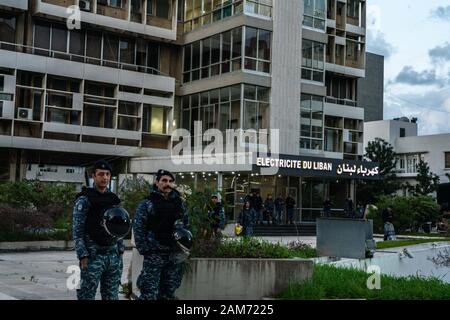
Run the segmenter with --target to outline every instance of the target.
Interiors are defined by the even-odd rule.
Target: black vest
[[[165,200],[164,196],[153,191],[148,198],[152,202],[154,213],[150,218],[147,225],[147,230],[153,232],[157,241],[162,245],[167,246],[172,246],[173,242],[172,235],[174,231],[174,225],[177,219],[181,219],[183,214],[182,209],[182,200],[178,195]]]
[[[90,207],[87,214],[86,225],[86,231],[90,239],[92,239],[98,246],[111,246],[116,244],[117,240],[111,237],[101,225],[103,219],[103,215],[106,210],[121,203],[120,200],[113,192],[106,192],[102,193],[93,188],[88,188],[76,196],[77,199],[81,196],[85,196],[89,199]]]

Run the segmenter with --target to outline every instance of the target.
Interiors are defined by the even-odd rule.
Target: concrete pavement
[[[6,253],[0,254],[0,300],[20,299],[27,300],[72,300],[76,299],[76,291],[67,289],[66,281],[71,274],[66,272],[68,267],[72,265],[79,265],[74,251],[59,251],[47,252],[36,252]],[[122,283],[127,283],[127,273],[131,258],[131,251],[126,251],[124,255],[124,268],[122,278]],[[98,291],[96,299],[100,299],[100,295]],[[121,299],[125,298],[121,295]]]

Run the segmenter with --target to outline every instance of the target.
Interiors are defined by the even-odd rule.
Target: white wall
[[[270,128],[280,130],[280,136],[279,149],[280,153],[298,155],[300,147],[300,113],[301,65],[302,29],[301,18],[303,14],[303,1],[283,0],[281,1],[276,1],[273,10],[273,17],[274,25],[272,39],[272,83],[270,111]]]

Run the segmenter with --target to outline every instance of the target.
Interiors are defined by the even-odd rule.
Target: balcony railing
[[[18,44],[6,42],[0,42],[0,49],[22,53],[37,55],[53,58],[89,64],[97,65],[119,69],[138,72],[164,76],[170,76],[166,74],[155,68],[146,66],[131,64],[86,56],[83,56],[70,53],[40,48]]]
[[[186,19],[184,23],[184,32],[188,32],[197,29],[201,27],[234,15],[244,12],[248,14],[254,14],[272,18],[272,6],[267,4],[262,3],[258,0],[234,0],[233,2],[229,1],[225,3],[220,7],[214,9],[200,16],[193,18]]]
[[[357,107],[357,102],[352,100],[345,99],[341,99],[333,97],[326,97],[326,99],[325,101],[329,103],[339,104],[348,106]]]

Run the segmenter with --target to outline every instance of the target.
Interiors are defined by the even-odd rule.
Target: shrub
[[[33,208],[40,209],[55,205],[64,208],[64,210],[72,210],[73,202],[76,194],[75,185],[69,184],[44,183],[37,181],[19,181],[17,182],[9,182],[0,184],[0,204],[15,208]]]
[[[267,258],[278,259],[299,257],[302,258],[309,258],[316,257],[316,250],[307,245],[298,242],[287,246],[258,239],[249,237],[243,237],[236,240],[229,240],[222,243],[211,242],[206,246],[195,247],[193,251],[193,257],[224,258]]]
[[[131,218],[133,218],[135,214],[137,207],[149,194],[151,186],[150,183],[141,177],[139,178],[126,178],[120,186],[119,189],[119,196],[122,201],[122,205],[129,213]]]
[[[434,199],[428,196],[407,197],[397,196],[383,196],[376,204],[377,209],[372,210],[368,215],[368,219],[373,219],[374,223],[374,231],[383,232],[382,214],[383,210],[390,206],[393,210],[394,216],[394,220],[393,222],[397,232],[403,232],[407,230],[416,230],[425,223],[430,221],[435,222],[439,216],[439,206]]]

